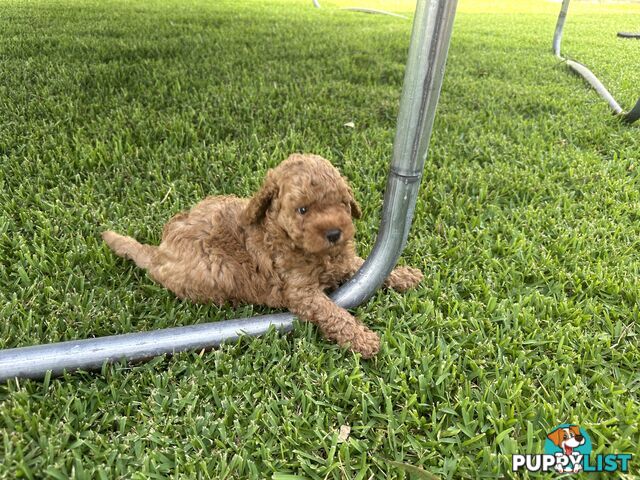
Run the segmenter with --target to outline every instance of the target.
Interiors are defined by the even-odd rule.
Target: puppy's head
[[[243,215],[244,224],[257,224],[263,221],[272,230],[285,237],[297,247],[309,253],[321,253],[340,248],[353,239],[355,230],[351,218],[360,218],[361,211],[348,184],[335,167],[322,157],[314,155],[294,154],[274,169],[269,171],[261,189],[250,201]]]
[[[580,428],[574,424],[566,428],[559,428],[549,434],[548,437],[556,446],[566,449],[565,450],[574,448],[584,444],[585,440],[580,432]]]

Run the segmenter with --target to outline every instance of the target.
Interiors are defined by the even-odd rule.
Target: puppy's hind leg
[[[393,270],[384,281],[384,286],[402,292],[406,291],[417,286],[423,278],[423,274],[419,269],[406,266],[400,266],[393,269]],[[343,281],[345,281],[353,276],[360,268],[364,262],[362,258],[355,256],[349,262],[345,263],[344,276]]]
[[[392,271],[386,279],[384,283],[385,287],[391,288],[400,292],[404,292],[417,286],[424,277],[423,273],[417,268],[406,266],[398,266]]]
[[[113,251],[117,255],[124,258],[133,260],[140,268],[148,269],[152,262],[157,247],[149,245],[141,244],[132,237],[124,236],[112,231],[106,231],[102,233],[102,238]]]

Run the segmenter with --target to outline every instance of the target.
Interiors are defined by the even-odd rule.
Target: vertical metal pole
[[[359,272],[333,295],[335,302],[346,308],[357,306],[372,295],[395,265],[405,244],[412,220],[441,86],[457,0],[419,0],[415,14],[401,100],[392,160],[385,193],[381,226],[373,251]],[[224,341],[236,339],[241,334],[256,336],[264,333],[272,326],[283,331],[292,329],[293,315],[285,313],[144,332],[18,348],[0,351],[0,382],[15,377],[43,378],[48,370],[54,375],[77,369],[99,369],[104,363],[122,360],[139,361],[160,355],[215,347]]]
[[[556,56],[560,57],[561,43],[563,31],[564,26],[569,6],[570,0],[563,0],[560,12],[558,17],[553,39],[553,43],[552,45],[553,51]]]
[[[446,60],[454,21],[457,0],[419,0],[415,13],[394,143],[392,161],[386,185],[381,226],[373,251],[359,272],[333,296],[335,302],[348,308],[356,306],[368,299],[383,282],[396,263],[404,247],[411,225],[422,174],[427,156],[428,147],[445,69]]]
[[[635,105],[629,112],[625,112],[600,80],[584,65],[576,61],[564,58],[561,54],[561,43],[565,21],[567,16],[570,0],[563,0],[557,21],[552,44],[553,52],[557,58],[566,62],[567,66],[584,78],[587,83],[605,100],[615,115],[619,115],[622,120],[627,123],[633,123],[640,118],[640,99],[638,99]]]

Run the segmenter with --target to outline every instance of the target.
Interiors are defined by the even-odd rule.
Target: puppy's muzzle
[[[332,229],[326,231],[325,234],[326,239],[331,243],[335,243],[339,241],[340,238],[342,233],[340,229]]]

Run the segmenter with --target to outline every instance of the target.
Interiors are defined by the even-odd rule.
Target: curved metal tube
[[[561,40],[570,0],[563,0],[562,6],[559,14],[553,39],[552,48],[556,57],[564,61],[575,72],[582,76],[608,104],[615,114],[620,116],[622,120],[628,123],[632,123],[640,117],[640,100],[639,98],[632,110],[626,113],[602,83],[587,67],[580,63],[572,60],[566,59],[561,55]]]
[[[383,10],[379,10],[366,8],[354,7],[345,7],[340,10],[344,10],[357,12],[375,14],[379,14],[397,17],[405,19],[409,18],[404,15],[398,14],[390,12]]]
[[[125,360],[133,362],[147,360],[163,354],[172,354],[183,351],[208,349],[219,346],[223,341],[233,341],[243,334],[254,336],[263,335],[272,326],[282,331],[286,331],[292,329],[292,315],[287,313],[269,315],[163,329],[149,332],[141,332],[17,348],[0,351],[0,381],[5,381],[14,377],[29,378],[43,378],[48,370],[55,376],[67,371],[100,369],[103,364]]]
[[[457,0],[419,0],[414,20],[391,164],[385,193],[381,226],[373,251],[357,274],[331,296],[336,303],[346,308],[355,307],[370,297],[394,267],[405,244],[412,220],[442,82]],[[99,369],[104,363],[122,360],[138,361],[161,355],[190,350],[210,349],[225,341],[235,339],[242,334],[255,336],[263,334],[273,326],[282,332],[292,329],[293,316],[290,312],[152,331],[18,348],[0,351],[0,382],[16,377],[43,378],[49,370],[54,376],[66,371]]]
[[[640,39],[640,33],[624,32],[619,32],[618,31],[617,36],[621,38],[632,39]]]
[[[583,77],[587,83],[591,85],[601,97],[605,100],[616,115],[623,114],[623,110],[606,88],[599,80],[587,67],[580,63],[567,59],[566,64],[573,70]]]
[[[339,305],[349,308],[356,306],[368,299],[383,282],[395,265],[405,245],[413,216],[421,178],[427,155],[428,146],[443,78],[457,0],[418,1],[415,14],[393,149],[393,155],[385,191],[381,227],[372,252],[356,275],[336,292],[332,297]]]
[[[639,98],[634,106],[623,118],[624,121],[628,123],[632,123],[639,119],[640,119],[640,98]]]

